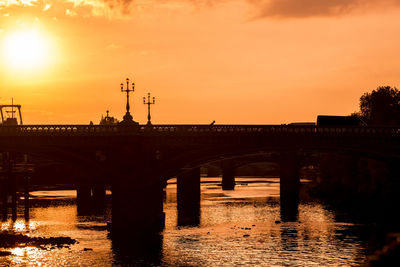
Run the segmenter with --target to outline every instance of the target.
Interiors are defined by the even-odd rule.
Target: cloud
[[[395,6],[400,6],[400,0],[68,0],[71,1],[97,1],[102,2],[111,9],[120,9],[125,14],[129,14],[132,9],[143,6],[155,8],[163,8],[170,7],[181,8],[186,5],[191,5],[212,8],[219,8],[219,4],[228,2],[241,1],[245,2],[255,9],[256,14],[260,17],[296,17],[331,16],[338,16],[360,11],[367,11],[365,12],[375,11],[380,8],[389,8]]]
[[[161,10],[166,10],[183,9],[188,6],[215,8],[221,3],[235,1],[237,0],[0,0],[0,13],[5,12],[10,9],[14,11],[18,8],[20,9],[35,8],[40,8],[43,12],[47,11],[50,13],[55,10],[59,11],[67,16],[101,16],[110,17],[131,16],[138,12],[145,10],[152,10],[157,12]],[[60,10],[61,8],[68,6],[64,10]],[[246,2],[248,0],[238,0]],[[87,14],[89,9],[90,14]]]
[[[362,10],[367,10],[384,7],[396,6],[400,5],[400,0],[247,0],[258,8],[258,17],[302,17],[325,16],[336,16],[343,15]]]
[[[53,16],[60,17],[65,16],[74,17],[81,16],[79,17],[98,16],[111,16],[115,14],[117,16],[129,8],[128,6],[132,0],[0,0],[0,15],[10,14],[10,17],[20,14],[33,14],[37,15],[41,13],[44,16]]]
[[[0,8],[2,7],[6,7],[14,5],[20,5],[29,6],[33,6],[36,1],[37,3],[37,0],[0,0]]]
[[[5,12],[11,7],[16,6],[21,8],[40,7],[43,12],[48,12],[54,9],[58,10],[62,7],[66,7],[62,12],[68,16],[102,16],[109,17],[132,16],[137,12],[144,10],[154,10],[158,12],[164,9],[181,9],[191,5],[197,7],[220,8],[219,4],[228,2],[241,1],[248,4],[255,14],[255,18],[275,17],[282,18],[302,18],[318,16],[339,16],[361,11],[374,11],[382,7],[387,8],[395,6],[400,6],[400,0],[0,0],[0,13]]]

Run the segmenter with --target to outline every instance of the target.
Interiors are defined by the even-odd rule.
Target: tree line
[[[351,115],[356,116],[371,126],[393,126],[400,125],[400,91],[396,87],[386,86],[380,86],[371,92],[366,92],[360,97],[359,110]]]

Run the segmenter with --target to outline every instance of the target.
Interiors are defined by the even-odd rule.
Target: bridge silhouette
[[[88,176],[76,180],[78,202],[85,203],[92,197],[100,199],[105,196],[105,186],[110,183],[112,190],[112,230],[123,231],[140,228],[159,229],[164,224],[163,201],[163,188],[165,181],[177,176],[178,208],[185,214],[194,215],[199,213],[200,193],[200,165],[216,161],[227,161],[238,157],[260,155],[273,154],[280,167],[281,213],[282,220],[295,220],[297,215],[298,198],[300,183],[299,176],[300,160],[306,153],[325,152],[340,152],[376,158],[400,158],[400,127],[360,127],[280,125],[151,125],[17,125],[0,127],[0,153],[11,155],[26,154],[32,157],[38,156],[73,165],[82,170]],[[225,189],[234,189],[234,172],[229,164],[224,164],[223,171]],[[11,173],[4,162],[11,159],[3,156],[2,176],[6,177]]]

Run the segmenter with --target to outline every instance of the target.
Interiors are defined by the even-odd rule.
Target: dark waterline
[[[45,250],[33,247],[24,247],[8,249],[12,254],[8,256],[0,256],[0,265],[22,265],[26,264],[50,266],[61,265],[73,266],[77,265],[110,266],[128,265],[167,266],[222,266],[245,265],[282,266],[339,266],[360,265],[366,263],[366,256],[371,248],[369,241],[370,226],[356,223],[337,221],[333,213],[317,202],[309,201],[302,201],[299,207],[299,220],[295,222],[280,222],[279,193],[279,178],[253,179],[239,179],[235,191],[221,191],[219,179],[206,179],[207,183],[201,183],[202,196],[200,216],[198,222],[191,225],[179,226],[176,199],[176,186],[173,182],[167,186],[164,208],[166,215],[166,228],[160,235],[152,235],[143,240],[110,238],[106,225],[111,219],[110,198],[104,208],[92,210],[89,215],[78,216],[74,191],[49,191],[33,192],[29,222],[20,219],[13,223],[9,220],[1,223],[1,230],[13,230],[35,236],[68,236],[75,239],[80,243],[68,247]],[[23,217],[23,206],[19,206],[19,218]]]

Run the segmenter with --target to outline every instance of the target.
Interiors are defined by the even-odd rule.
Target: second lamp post
[[[148,105],[148,114],[147,119],[148,117],[147,125],[151,125],[151,121],[150,106],[153,104],[155,104],[155,97],[152,98],[152,102],[151,99],[150,93],[148,93],[147,98],[147,103],[146,101],[146,97],[143,97],[143,104]]]

